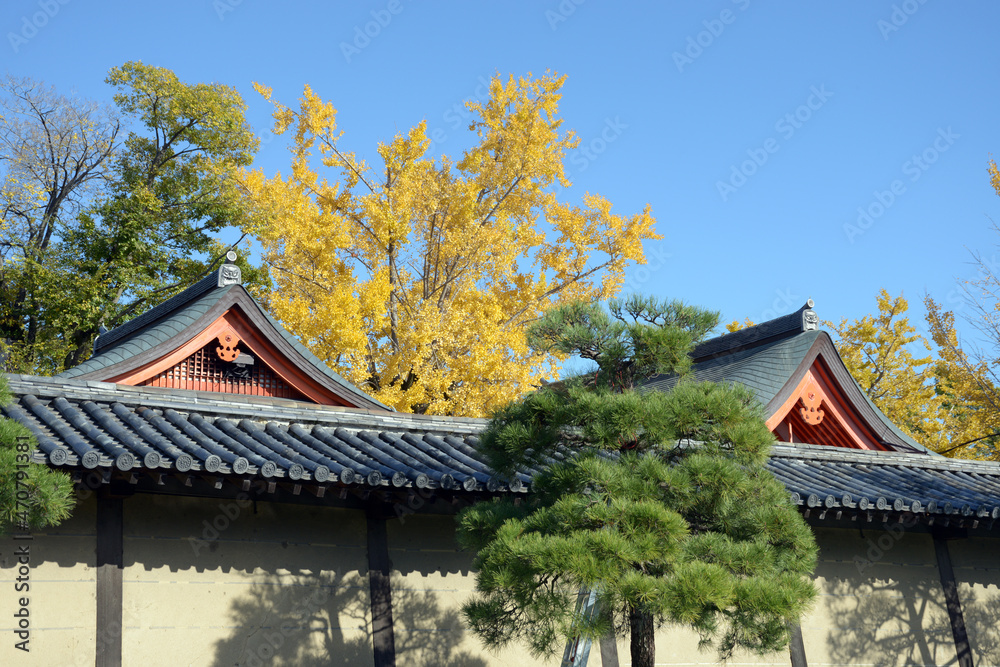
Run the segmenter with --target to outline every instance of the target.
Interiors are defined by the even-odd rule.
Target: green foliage
[[[815,567],[816,547],[811,531],[789,501],[784,487],[763,467],[773,436],[765,426],[761,407],[745,387],[680,380],[671,392],[641,391],[641,383],[652,375],[687,370],[689,347],[715,325],[716,315],[680,304],[636,299],[612,305],[607,314],[595,305],[576,305],[552,311],[532,328],[534,343],[594,360],[598,372],[543,389],[496,412],[482,436],[481,447],[493,467],[505,476],[527,466],[539,469],[529,501],[495,500],[469,507],[459,515],[461,545],[477,552],[478,595],[463,608],[471,627],[490,649],[523,642],[534,655],[552,655],[572,636],[600,637],[612,631],[631,632],[633,665],[649,665],[653,655],[640,649],[651,645],[654,624],[681,623],[692,627],[726,659],[737,649],[764,653],[781,649],[788,641],[788,625],[799,617],[816,594],[809,575]],[[601,614],[580,615],[573,604],[581,590],[597,590]]]
[[[593,383],[619,389],[634,387],[636,380],[666,373],[682,373],[690,367],[690,360],[686,353],[691,345],[702,340],[717,323],[718,314],[674,301],[661,301],[654,298],[634,295],[624,299],[609,300],[607,312],[597,304],[576,302],[550,310],[546,316],[528,328],[527,339],[533,347],[563,354],[577,354],[596,363],[598,368]]]
[[[11,420],[0,417],[0,533],[15,528],[20,531],[36,529],[58,524],[69,517],[74,504],[72,480],[65,473],[52,470],[43,464],[32,462],[29,453],[36,448],[36,442],[26,428]],[[0,404],[10,400],[5,380],[0,375]]]
[[[23,229],[42,226],[53,231],[46,236],[15,237],[11,247],[21,248],[4,263],[4,305],[0,338],[8,339],[8,369],[51,374],[85,361],[101,325],[110,329],[177,293],[218,265],[226,250],[214,237],[226,227],[242,225],[248,213],[236,173],[251,163],[258,143],[244,117],[245,106],[238,93],[224,85],[182,83],[171,71],[132,61],[110,71],[107,82],[118,89],[114,99],[123,116],[135,125],[122,145],[114,145],[101,165],[100,187],[78,205],[74,216],[60,210],[25,211]],[[23,200],[25,192],[47,192],[42,172],[34,182],[21,172],[15,189]],[[267,276],[246,266],[246,275],[266,290]],[[44,226],[32,220],[39,215],[50,216]]]

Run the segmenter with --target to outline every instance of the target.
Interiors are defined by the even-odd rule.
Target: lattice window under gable
[[[308,400],[305,396],[289,385],[258,359],[251,365],[238,364],[220,359],[216,352],[217,342],[212,341],[172,367],[145,381],[140,385],[180,389],[188,389],[223,393],[264,396],[302,400]],[[241,344],[237,346],[243,356],[251,353]]]

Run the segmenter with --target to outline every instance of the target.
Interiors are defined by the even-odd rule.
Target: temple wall
[[[392,585],[394,632],[398,667],[429,665],[464,667],[523,667],[558,664],[558,660],[545,662],[533,660],[523,647],[517,647],[495,654],[488,652],[474,635],[465,629],[460,608],[475,592],[475,573],[471,570],[473,554],[460,550],[455,540],[455,520],[454,516],[406,515],[399,520],[389,519],[387,526],[389,555],[392,566]]]
[[[0,665],[93,665],[96,645],[96,571],[95,499],[90,497],[78,503],[71,518],[59,526],[32,533],[32,540],[15,540],[12,535],[0,536]],[[28,652],[17,649],[14,644],[22,640],[14,634],[18,620],[13,616],[21,610],[20,597],[26,597],[29,622]],[[19,566],[16,555],[18,547],[28,545],[29,557],[28,582],[18,582]],[[18,591],[14,587],[26,583],[30,586],[27,591]]]
[[[362,511],[243,501],[140,495],[124,499],[123,664],[164,665],[188,664],[251,667],[255,665],[373,665],[365,515]],[[955,663],[956,654],[931,536],[898,525],[882,531],[875,522],[852,530],[815,528],[821,550],[816,579],[821,594],[800,625],[809,665],[935,665]],[[533,660],[521,646],[491,655],[463,625],[460,608],[475,590],[472,554],[457,549],[453,516],[416,515],[387,520],[397,664],[481,667],[559,664]],[[96,503],[92,496],[78,505],[72,518],[61,526],[34,534],[30,544],[30,654],[14,649],[16,549],[22,543],[9,536],[0,539],[0,665],[93,665],[96,646]],[[1000,541],[972,537],[948,542],[976,665],[1000,665]],[[656,636],[658,665],[715,664],[716,653],[698,651],[696,634],[680,628],[662,628]],[[788,651],[766,656],[735,655],[730,665],[791,665]],[[619,665],[629,665],[628,641],[618,643]],[[589,665],[602,666],[599,645],[593,645]]]
[[[1000,665],[1000,543],[993,539],[973,538],[949,541],[948,545],[970,644],[976,665],[982,667]]]
[[[123,639],[123,665],[287,665],[372,665],[365,517],[358,511],[267,503],[258,503],[159,496],[136,496],[126,500],[124,516]]]
[[[717,664],[718,654],[714,649],[698,650],[698,634],[686,628],[676,627],[662,627],[656,634],[656,664],[673,666],[700,666]],[[736,653],[726,665],[749,665],[790,667],[791,663],[789,654],[786,650],[762,656],[745,653]],[[619,665],[630,665],[630,651],[628,642],[618,642]]]
[[[956,653],[932,540],[928,534],[909,531],[898,523],[889,530],[878,529],[881,524],[859,523],[856,530],[814,528],[821,551],[815,578],[821,593],[812,610],[801,622],[806,657],[809,665],[942,665],[955,663]]]

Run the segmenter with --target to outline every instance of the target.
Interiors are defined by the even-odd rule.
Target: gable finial
[[[819,326],[819,319],[813,308],[815,304],[813,300],[809,298],[802,310],[802,331],[809,331],[818,330]]]
[[[234,264],[237,258],[237,253],[231,249],[226,254],[226,262],[221,265],[218,271],[218,279],[217,286],[221,287],[234,284],[242,284],[242,277],[240,268]]]

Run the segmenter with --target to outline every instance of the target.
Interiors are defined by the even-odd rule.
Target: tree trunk
[[[631,662],[633,667],[654,667],[655,663],[654,625],[652,614],[632,608],[629,613]]]

